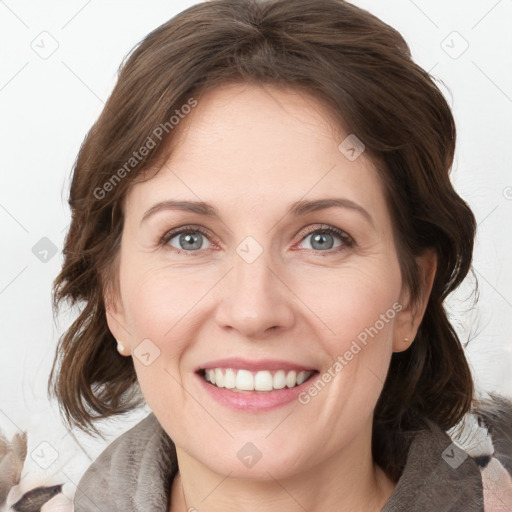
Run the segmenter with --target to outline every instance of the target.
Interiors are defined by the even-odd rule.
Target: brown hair
[[[383,181],[395,231],[395,240],[403,278],[415,301],[421,291],[415,257],[430,247],[438,253],[438,266],[427,308],[414,342],[408,350],[393,354],[388,375],[374,414],[373,451],[376,462],[395,480],[399,477],[407,452],[403,433],[419,428],[419,417],[427,417],[448,430],[472,407],[473,381],[460,341],[447,316],[442,303],[470,271],[476,223],[470,208],[454,190],[448,177],[454,155],[456,130],[450,107],[428,73],[412,61],[408,45],[397,31],[364,10],[340,0],[211,0],[188,8],[149,34],[135,49],[120,69],[118,81],[100,116],[85,139],[75,163],[69,201],[73,217],[65,243],[63,268],[54,283],[54,312],[64,299],[83,306],[78,316],[60,340],[49,382],[49,390],[58,398],[67,423],[97,434],[93,421],[129,411],[142,403],[132,360],[119,355],[106,321],[104,294],[117,277],[116,264],[123,224],[122,201],[132,183],[164,159],[174,134],[169,118],[194,98],[222,83],[239,82],[289,87],[312,94],[329,104],[339,123],[362,140]],[[127,167],[133,153],[155,139],[155,128],[164,126],[165,132],[156,146]]]

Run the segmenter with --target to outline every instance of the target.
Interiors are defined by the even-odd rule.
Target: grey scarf
[[[162,428],[152,412],[143,420],[113,442],[107,448],[90,467],[79,482],[75,497],[75,512],[168,512],[170,491],[173,479],[178,470],[175,445]],[[395,489],[382,512],[483,512],[483,495],[481,473],[478,465],[473,458],[467,457],[456,469],[442,457],[443,451],[453,445],[450,437],[436,425],[429,423],[430,428],[419,432],[412,441],[408,454],[406,465]]]

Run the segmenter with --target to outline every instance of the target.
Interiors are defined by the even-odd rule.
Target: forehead
[[[153,177],[132,187],[127,198],[128,210],[139,210],[149,207],[154,202],[169,199],[202,200],[229,207],[230,203],[253,211],[284,206],[300,199],[313,199],[343,195],[349,199],[375,209],[385,208],[381,183],[374,166],[364,153],[351,162],[339,148],[340,143],[349,135],[336,119],[326,102],[299,90],[244,84],[229,84],[211,90],[200,96],[196,107],[179,122],[170,144],[170,157]]]

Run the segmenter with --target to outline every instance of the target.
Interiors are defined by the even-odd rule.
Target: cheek
[[[310,275],[307,281],[301,284],[297,295],[308,298],[306,302],[321,323],[325,348],[333,358],[348,349],[352,341],[358,339],[364,344],[365,337],[371,339],[375,338],[384,339],[392,335],[394,319],[401,308],[398,304],[401,288],[401,278],[398,263],[391,258],[387,260],[369,260],[338,269],[322,270]]]
[[[126,266],[120,270],[124,285],[123,294],[127,325],[135,344],[142,339],[149,338],[162,349],[179,351],[179,340],[184,338],[181,334],[182,330],[194,315],[194,307],[207,290],[205,280],[200,278],[189,269],[181,268],[179,270],[166,268],[161,265],[151,265],[144,261],[126,261]],[[169,342],[164,346],[166,340],[174,340]]]
[[[212,275],[182,266],[178,269],[161,263],[151,263],[143,256],[126,258],[120,270],[123,302],[127,327],[131,338],[131,351],[138,382],[148,405],[152,411],[166,410],[172,404],[172,411],[182,411],[175,417],[169,418],[167,423],[173,426],[173,431],[178,432],[183,426],[180,422],[176,423],[176,418],[184,417],[190,399],[184,391],[183,384],[187,377],[183,372],[183,358],[188,352],[195,339],[199,322],[212,317],[204,309],[205,302],[200,302],[216,282]]]
[[[322,383],[310,385],[299,398],[300,403],[310,408],[310,414],[315,417],[320,424],[329,424],[346,430],[348,435],[356,434],[351,429],[364,424],[373,411],[384,384],[390,363],[395,320],[402,307],[398,301],[400,290],[400,281],[391,267],[388,274],[373,275],[371,279],[369,274],[353,271],[338,280],[332,281],[323,294],[317,294],[315,300],[324,304],[322,320],[329,328],[321,340],[321,350],[328,354],[330,359],[322,371]]]
[[[365,260],[328,268],[310,266],[306,274],[303,267],[294,272],[283,271],[283,277],[293,291],[288,300],[299,322],[307,321],[323,340],[330,355],[334,356],[345,350],[346,345],[377,323],[378,331],[389,331],[390,323],[386,322],[382,327],[380,319],[398,299],[401,286],[400,272],[397,261],[392,258],[369,258]],[[134,345],[147,337],[168,353],[177,353],[182,349],[192,324],[204,321],[206,313],[213,314],[215,307],[208,299],[207,295],[218,280],[217,273],[203,269],[200,273],[195,267],[182,265],[178,268],[164,266],[160,263],[152,265],[145,261],[138,261],[127,259],[121,269],[121,277],[123,301],[126,313],[127,329],[131,332]]]
[[[132,355],[138,381],[150,410],[157,411],[172,404],[173,411],[182,411],[186,400],[182,385],[183,377],[180,364],[191,340],[190,322],[194,312],[194,307],[203,292],[200,283],[191,282],[184,278],[176,279],[177,272],[137,263],[130,267],[127,262],[124,277],[124,288],[123,293],[127,324],[132,340]],[[175,432],[180,429],[180,423],[174,424],[174,420],[170,420]]]

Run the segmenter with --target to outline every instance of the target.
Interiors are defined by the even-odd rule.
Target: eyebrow
[[[313,212],[335,207],[343,208],[353,210],[359,213],[373,226],[375,226],[373,219],[366,209],[354,201],[344,198],[324,198],[326,199],[308,200],[301,200],[291,204],[285,215],[300,216]],[[190,212],[213,218],[219,218],[217,210],[211,204],[201,201],[186,201],[168,200],[156,204],[146,211],[142,217],[141,224],[154,214],[160,211],[171,210],[177,210]]]

